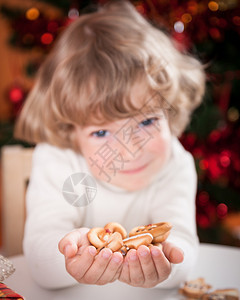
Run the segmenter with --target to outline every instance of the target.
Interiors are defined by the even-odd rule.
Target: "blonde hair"
[[[145,20],[130,3],[123,1],[109,3],[94,13],[83,15],[66,28],[50,54],[42,65],[37,75],[36,82],[27,99],[16,123],[15,132],[16,137],[31,143],[47,142],[62,148],[74,148],[74,131],[75,125],[85,126],[102,119],[109,121],[127,117],[136,113],[136,109],[131,102],[130,96],[131,86],[143,77],[151,92],[157,92],[174,108],[175,112],[169,120],[171,130],[174,135],[178,136],[182,133],[189,121],[192,111],[200,104],[205,88],[205,76],[202,64],[196,59],[177,50],[168,36]]]

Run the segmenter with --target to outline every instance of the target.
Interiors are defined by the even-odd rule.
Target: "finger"
[[[152,258],[151,253],[149,248],[145,246],[140,246],[137,250],[137,254],[140,262],[144,277],[144,282],[145,280],[144,286],[148,287],[155,286],[158,280],[158,274],[156,270],[155,265]]]
[[[137,252],[135,249],[131,249],[128,253],[126,258],[127,258],[129,265],[129,269],[130,281],[132,285],[137,286],[142,286],[144,283],[144,277],[140,262],[138,258]]]
[[[90,244],[87,238],[87,232],[90,230],[87,228],[80,228],[82,229],[77,229],[72,231],[64,236],[60,241],[58,245],[59,251],[67,257],[73,257],[77,252],[80,246],[84,245],[88,246]]]
[[[177,247],[173,244],[169,242],[165,242],[167,243],[163,243],[163,251],[168,260],[172,263],[176,264],[181,263],[184,259],[184,255],[183,251],[179,248]]]
[[[119,276],[119,279],[121,282],[130,283],[130,279],[129,264],[126,258],[127,257],[125,257],[123,262],[121,272]]]
[[[79,230],[74,230],[63,237],[60,241],[58,245],[59,251],[67,257],[71,257],[75,255],[76,254],[78,249],[78,245],[80,244],[81,236],[81,234]]]
[[[66,264],[66,268],[69,274],[73,276],[76,280],[80,282],[83,277],[88,270],[93,264],[95,260],[96,251],[96,247],[90,246],[86,248],[85,249],[81,255],[77,255],[72,258],[66,258],[65,262]]]
[[[123,257],[121,253],[116,252],[114,253],[113,253],[110,261],[109,262],[107,267],[102,275],[96,283],[96,284],[101,285],[111,282],[113,282],[116,275],[116,274],[120,268],[123,261]]]
[[[123,258],[122,262],[119,267],[117,271],[114,276],[110,282],[113,282],[117,280],[120,280],[121,273],[123,268],[124,260]]]
[[[92,265],[91,268],[88,269],[83,278],[85,283],[90,284],[95,284],[100,278],[103,274],[108,265],[110,260],[111,260],[112,252],[110,249],[106,248],[102,250],[101,250],[99,254],[96,256],[95,260]]]
[[[155,267],[156,270],[158,275],[158,282],[160,282],[166,279],[169,275],[171,271],[171,265],[167,258],[165,256],[163,252],[158,246],[152,246],[150,249],[150,250]]]

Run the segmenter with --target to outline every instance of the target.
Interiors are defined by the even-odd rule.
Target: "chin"
[[[118,186],[130,192],[132,192],[146,188],[150,183],[150,182],[149,178],[146,182],[146,180],[142,181],[144,180],[133,181],[125,179],[124,181],[124,178]]]

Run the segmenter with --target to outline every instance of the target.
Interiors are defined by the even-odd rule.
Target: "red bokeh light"
[[[41,37],[41,42],[46,45],[48,45],[52,43],[53,41],[53,35],[50,33],[44,33]]]
[[[22,101],[24,97],[24,93],[22,89],[18,87],[16,87],[12,88],[9,92],[9,98],[11,102],[16,103]]]

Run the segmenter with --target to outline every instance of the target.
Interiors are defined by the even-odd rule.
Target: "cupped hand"
[[[119,280],[133,286],[144,287],[148,288],[153,287],[167,279],[171,272],[171,264],[177,264],[183,262],[184,256],[182,250],[175,246],[171,243],[166,242],[159,246],[150,246],[149,248],[145,246],[140,246],[137,250],[131,249],[128,253],[124,260],[123,266],[119,278]]]
[[[118,278],[120,273],[123,260],[122,254],[118,252],[112,253],[111,250],[106,248],[102,250],[97,254],[96,248],[90,245],[87,236],[88,228],[81,228],[68,233],[59,243],[59,249],[61,253],[65,256],[66,269],[71,276],[76,280],[81,283],[102,285],[107,283],[112,282]]]

